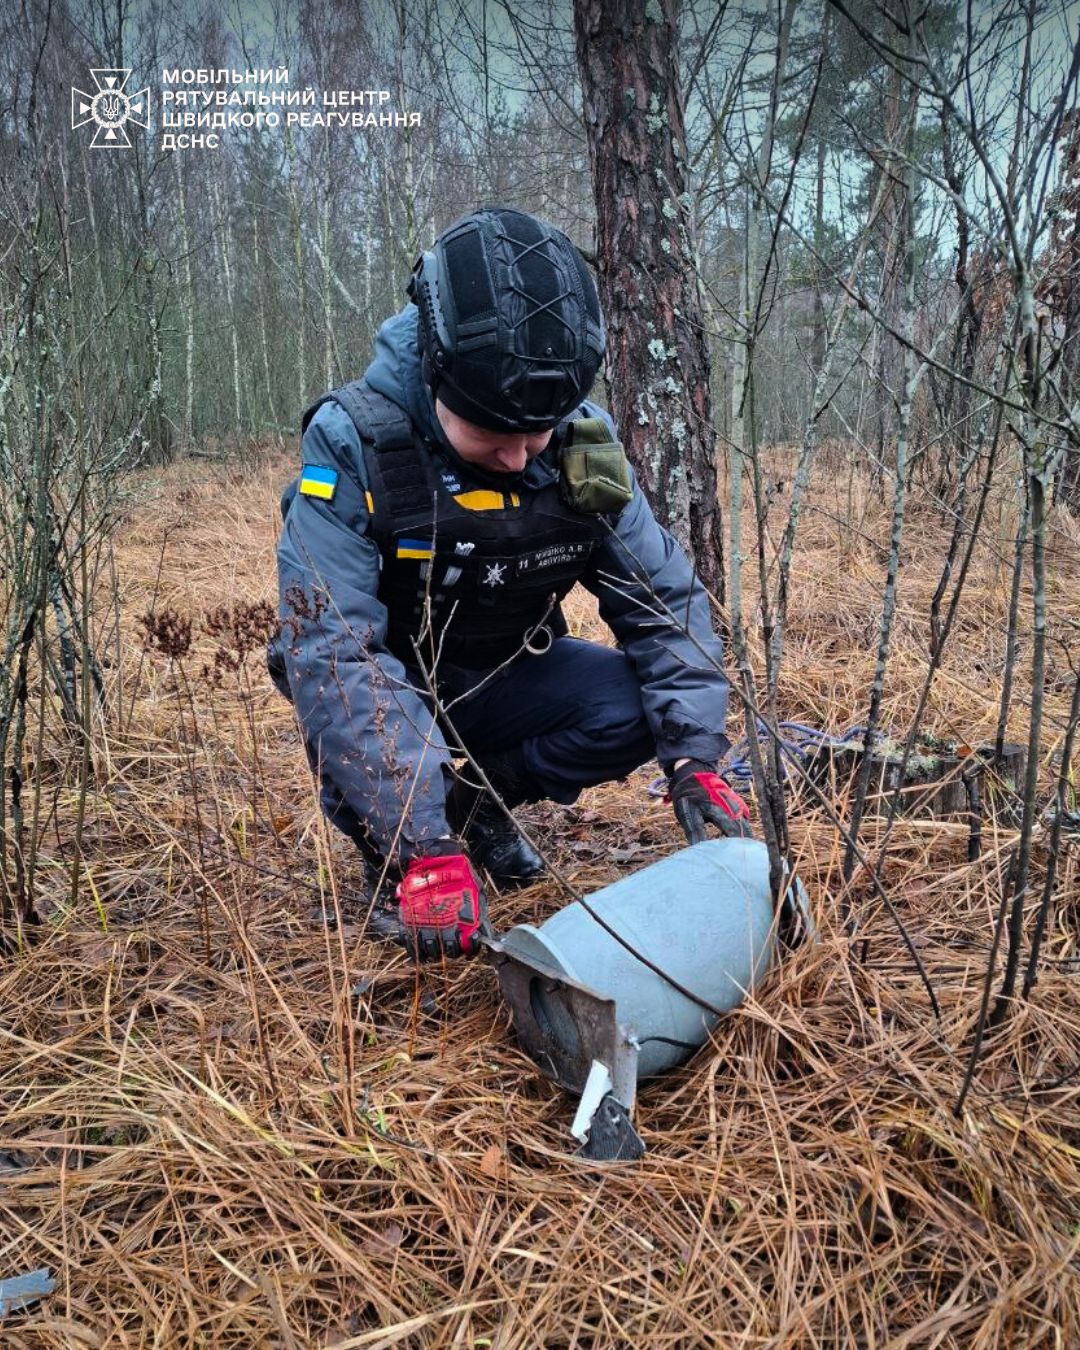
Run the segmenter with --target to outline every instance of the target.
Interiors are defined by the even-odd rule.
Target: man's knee
[[[583,788],[624,777],[655,756],[655,741],[646,718],[639,685],[630,663],[622,654],[604,648],[604,657],[594,660],[591,678],[579,683],[578,716],[562,729],[529,741],[523,746],[531,775],[543,788],[542,794],[562,803],[572,802]]]
[[[581,730],[594,736],[627,741],[649,737],[649,730],[642,700],[640,685],[626,657],[619,653],[619,664],[612,663],[605,679],[590,684],[582,690],[582,714],[578,724]]]

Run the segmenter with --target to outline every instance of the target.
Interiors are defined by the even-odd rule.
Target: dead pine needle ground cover
[[[0,964],[0,1277],[47,1265],[58,1281],[52,1296],[0,1323],[3,1347],[136,1346],[684,1346],[1080,1346],[1080,889],[1076,839],[1066,837],[1038,984],[987,1043],[962,1113],[956,1115],[1013,825],[987,820],[980,859],[968,863],[963,822],[903,817],[889,834],[883,874],[941,1002],[938,1022],[895,928],[862,883],[849,899],[859,927],[849,936],[840,906],[842,842],[809,795],[795,791],[793,845],[821,927],[819,944],[792,957],[683,1069],[643,1087],[636,1121],[650,1148],[642,1163],[596,1168],[570,1156],[570,1102],[517,1049],[492,973],[479,962],[416,970],[399,950],[364,940],[358,865],[322,821],[290,710],[271,688],[261,662],[260,633],[275,602],[276,498],[291,465],[268,456],[244,470],[180,466],[163,473],[118,540],[122,635],[107,694],[115,712],[96,744],[77,904],[68,903],[76,747],[53,738],[44,749],[38,933]],[[836,731],[861,720],[872,667],[888,509],[870,483],[820,470],[800,541],[780,702],[785,716]],[[926,720],[938,733],[973,745],[994,735],[1008,588],[1008,508],[992,511]],[[578,887],[588,891],[677,847],[676,827],[643,773],[586,795],[574,809],[530,807],[529,823]],[[904,734],[927,663],[926,618],[948,530],[932,510],[912,505],[883,721]],[[1080,621],[1077,527],[1064,516],[1053,525],[1052,625]],[[553,882],[492,903],[496,925],[541,917],[562,902]],[[1050,652],[1046,785],[1068,709],[1068,672]],[[575,596],[571,623],[596,636],[594,612]],[[1019,689],[1011,733],[1023,740],[1026,703]],[[861,838],[872,854],[884,824],[869,818]],[[147,612],[156,614],[156,649],[144,650]],[[1033,896],[1046,852],[1037,837]]]

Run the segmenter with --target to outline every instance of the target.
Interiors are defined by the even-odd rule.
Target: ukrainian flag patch
[[[337,486],[338,472],[334,469],[318,465],[304,464],[300,478],[299,489],[300,494],[332,501]]]
[[[398,559],[430,559],[434,556],[431,544],[422,540],[400,539],[398,542],[396,555]]]

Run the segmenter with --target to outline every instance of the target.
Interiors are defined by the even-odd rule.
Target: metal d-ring
[[[553,632],[545,623],[541,623],[526,632],[524,639],[524,646],[526,651],[534,655],[542,655],[549,651],[553,643]]]

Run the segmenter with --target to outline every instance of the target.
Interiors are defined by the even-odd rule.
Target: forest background
[[[1080,12],[1061,0],[703,3],[693,0],[404,0],[188,4],[31,0],[0,15],[0,921],[6,964],[0,974],[0,1258],[64,1269],[63,1313],[27,1326],[28,1344],[64,1343],[61,1321],[105,1342],[165,1322],[167,1339],[213,1325],[210,1342],[447,1343],[682,1342],[723,1326],[768,1343],[1065,1343],[1078,1332],[1076,728],[1080,722]],[[455,217],[484,201],[522,206],[568,231],[596,271],[610,336],[602,390],[655,511],[692,553],[730,647],[739,768],[778,882],[792,862],[815,891],[823,935],[652,1109],[659,1159],[639,1177],[610,1181],[607,1224],[579,1238],[594,1203],[554,1124],[559,1109],[515,1056],[494,995],[467,973],[431,975],[424,995],[402,958],[372,956],[357,916],[349,861],[318,820],[294,730],[259,665],[273,621],[275,497],[295,468],[299,413],[317,394],[363,372],[380,322],[400,307],[415,255]],[[639,783],[533,823],[578,886],[600,883],[672,846]],[[852,775],[820,781],[808,769],[806,727],[867,746]],[[114,70],[131,71],[120,146],[84,110]],[[550,1208],[532,1192],[538,1168],[551,1176]],[[579,599],[573,622],[593,634],[596,616]]]

